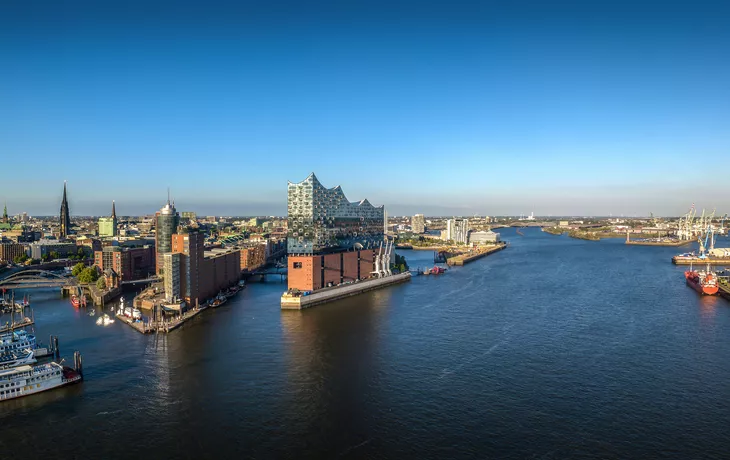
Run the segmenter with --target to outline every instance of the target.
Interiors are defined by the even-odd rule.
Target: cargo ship
[[[706,271],[698,271],[690,269],[685,272],[686,283],[702,295],[716,295],[719,289],[717,273],[711,271],[708,263]]]

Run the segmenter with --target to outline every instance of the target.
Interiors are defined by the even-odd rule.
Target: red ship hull
[[[701,282],[699,277],[696,272],[691,272],[687,271],[689,272],[685,272],[686,280],[687,285],[693,288],[699,293],[703,295],[717,295],[719,288],[716,284],[714,285],[703,285]]]

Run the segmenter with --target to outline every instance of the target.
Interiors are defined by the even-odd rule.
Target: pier
[[[709,257],[705,258],[695,257],[682,257],[674,256],[672,259],[672,263],[676,265],[698,265],[700,266],[709,264],[714,266],[719,265],[725,265],[730,266],[730,258],[721,258]]]
[[[346,285],[328,288],[324,288],[308,295],[292,295],[288,293],[284,293],[281,298],[281,310],[299,310],[371,291],[391,285],[409,281],[411,277],[411,273],[407,272],[389,276],[361,281]]]
[[[467,253],[452,257],[446,260],[447,265],[452,266],[462,266],[469,263],[491,254],[503,250],[507,245],[504,241],[494,246],[485,249],[479,250],[475,253]]]
[[[205,309],[194,308],[180,315],[168,320],[164,319],[143,321],[135,321],[121,314],[115,314],[116,318],[125,324],[129,325],[134,329],[143,334],[152,333],[168,333],[178,328],[185,322],[196,316]]]

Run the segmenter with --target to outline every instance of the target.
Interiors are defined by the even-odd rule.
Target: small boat
[[[140,310],[136,308],[133,308],[131,314],[132,319],[136,320],[140,320],[142,319],[142,315]]]
[[[96,322],[97,325],[103,326],[107,326],[114,323],[116,321],[107,314],[103,314],[105,315],[99,317]]]
[[[35,359],[34,352],[30,349],[27,349],[18,351],[5,353],[0,355],[0,369],[6,369],[23,365],[32,364],[36,363],[38,361]]]
[[[245,280],[241,280],[238,282],[238,286],[240,289],[244,289],[246,287],[245,282]]]
[[[87,303],[86,301],[86,297],[87,296],[83,295],[80,297],[74,294],[71,299],[71,304],[76,308],[85,307]]]
[[[132,311],[132,307],[125,307],[124,309],[123,307],[123,312],[124,316],[131,318],[133,314]]]
[[[228,298],[224,295],[219,293],[213,300],[213,301],[211,305],[212,308],[216,308],[226,303],[227,299]]]
[[[94,309],[91,309],[88,314],[88,316],[93,316],[91,317],[95,316],[95,312],[96,313]]]

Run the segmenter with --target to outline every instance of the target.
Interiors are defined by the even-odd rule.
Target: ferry
[[[0,334],[0,354],[8,353],[26,349],[33,349],[37,348],[36,337],[24,330],[19,330]]]
[[[5,353],[0,356],[0,369],[6,369],[23,365],[33,364],[37,362],[34,355],[33,351],[29,349],[20,351]]]
[[[701,294],[704,295],[716,295],[719,289],[718,280],[716,273],[710,270],[709,263],[705,271],[698,271],[690,269],[685,272],[686,281],[687,285],[691,287]]]
[[[75,355],[76,369],[63,366],[54,362],[35,366],[27,365],[0,371],[0,401],[8,400],[30,395],[78,382],[82,380],[81,358],[77,351]]]

